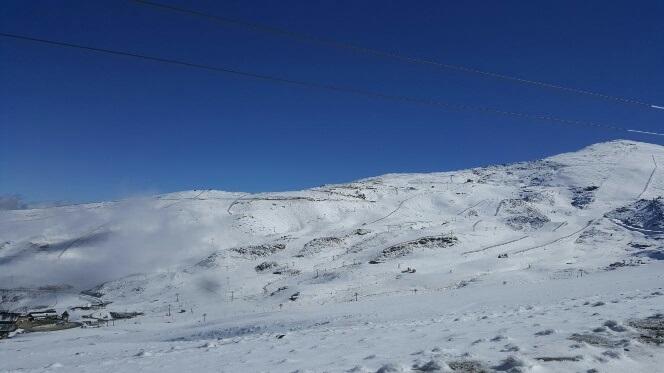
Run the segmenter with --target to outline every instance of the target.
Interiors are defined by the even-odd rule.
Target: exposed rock
[[[593,334],[579,334],[575,333],[570,336],[569,339],[578,342],[583,342],[592,345],[602,347],[613,348],[624,347],[629,344],[629,340],[625,339],[620,339],[618,340],[609,338],[601,335]]]
[[[523,230],[528,228],[533,229],[538,229],[551,220],[549,218],[523,200],[519,199],[506,199],[501,201],[497,209],[497,215],[499,214],[505,217],[504,219],[506,224],[515,230]]]
[[[579,244],[594,243],[606,242],[612,238],[612,233],[602,230],[595,226],[592,227],[583,231],[575,241],[575,243]]]
[[[302,257],[314,255],[322,251],[327,248],[337,247],[343,244],[343,239],[336,237],[319,237],[321,238],[316,238],[306,243],[297,255],[294,256],[298,257]]]
[[[509,356],[496,366],[492,367],[497,371],[503,371],[511,373],[515,373],[522,372],[521,368],[525,366],[525,364],[522,360],[518,358],[513,356]]]
[[[659,313],[653,316],[641,319],[636,319],[628,321],[627,324],[631,327],[636,329],[640,332],[639,339],[641,342],[646,343],[659,345],[664,344],[664,314]]]
[[[647,258],[655,260],[664,260],[664,249],[655,249],[651,250],[645,250],[635,253],[632,254],[633,256],[643,258]]]
[[[413,252],[417,248],[443,248],[452,246],[458,242],[458,240],[455,236],[447,235],[443,235],[439,236],[432,236],[422,237],[415,240],[401,243],[391,246],[380,251],[376,258],[369,262],[371,264],[375,264],[380,263],[385,260],[405,256]]]
[[[422,372],[438,372],[442,370],[442,365],[434,360],[431,360],[421,365],[415,364],[413,365],[412,370]]]
[[[247,258],[252,259],[259,257],[263,257],[271,255],[286,248],[286,244],[277,243],[275,244],[270,244],[256,245],[246,246],[231,248],[230,251],[239,254],[243,257]]]
[[[641,199],[631,204],[614,210],[604,215],[608,218],[614,219],[620,223],[626,228],[636,230],[646,235],[653,236],[664,234],[664,198],[659,197],[652,200],[647,200]]]
[[[273,261],[265,261],[255,266],[255,271],[259,273],[263,273],[274,269],[278,267],[279,266],[277,262]]]
[[[457,360],[448,363],[448,366],[456,373],[489,373],[488,369],[485,365],[478,361],[472,360]]]
[[[219,257],[223,257],[223,253],[218,251],[209,255],[209,256],[202,260],[198,262],[195,266],[209,269],[210,268],[218,267],[217,260]]]
[[[274,291],[270,293],[270,296],[273,296],[289,288],[286,286],[281,286]]]
[[[531,203],[545,203],[551,205],[555,202],[553,197],[549,191],[539,191],[527,189],[520,192],[520,197],[523,201]]]
[[[600,188],[597,186],[590,186],[586,187],[577,187],[571,188],[573,195],[571,205],[582,210],[595,200],[595,191]]]

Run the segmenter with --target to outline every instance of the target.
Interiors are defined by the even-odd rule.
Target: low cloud
[[[0,195],[0,210],[18,210],[25,209],[29,206],[23,201],[21,196],[17,194],[11,195]]]
[[[210,233],[221,223],[210,219],[201,221],[191,213],[178,208],[177,204],[168,208],[148,198],[129,199],[102,206],[97,204],[59,207],[43,210],[27,219],[0,226],[0,283],[11,279],[13,286],[35,286],[67,284],[79,288],[89,288],[104,282],[135,273],[157,271],[204,257],[209,254],[211,247]]]

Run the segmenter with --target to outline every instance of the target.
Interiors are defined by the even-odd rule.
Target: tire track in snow
[[[481,222],[483,221],[481,219],[479,220],[473,224],[472,229],[473,232],[475,232],[476,226]]]
[[[658,165],[655,159],[654,155],[652,155],[652,159],[654,164],[654,167],[645,185],[643,190],[639,195],[637,198],[637,200],[641,199],[644,193],[645,194],[651,183],[654,175],[658,167]]]
[[[550,245],[558,242],[564,239],[568,238],[577,234],[588,228],[594,221],[595,220],[590,220],[589,222],[580,229],[573,232],[569,234],[558,238],[552,241],[532,247],[515,251],[510,254],[519,254],[532,250]]]
[[[480,249],[464,252],[461,254],[463,255],[481,252],[489,249],[505,245],[522,240],[529,237],[529,236],[526,235],[519,238],[504,242],[488,246]]]
[[[362,224],[362,226],[367,226],[383,220],[389,217],[399,211],[402,207],[404,203],[417,197],[422,196],[418,194],[418,195],[413,196],[408,198],[401,201],[395,209],[388,214],[380,218],[375,220],[368,223]]]
[[[165,209],[173,206],[183,202],[186,200],[198,200],[200,196],[209,191],[210,190],[204,190],[202,191],[193,197],[189,198],[181,198],[177,200],[177,201],[165,206],[161,207],[161,209]]]
[[[395,210],[394,210],[385,216],[370,222],[361,224],[361,226],[365,226],[373,224],[377,222],[385,219],[397,212],[402,207],[404,203],[417,197],[429,195],[440,194],[445,194],[451,191],[455,191],[459,189],[460,187],[459,185],[459,187],[453,190],[433,192],[434,193],[424,193],[418,194],[409,198],[407,198],[401,201]]]
[[[227,213],[230,215],[232,215],[231,208],[236,204],[244,197],[248,195],[250,195],[250,193],[244,193],[237,198],[229,205],[227,209]]]
[[[569,222],[565,221],[563,222],[551,231],[555,232],[562,227],[567,225],[568,223]]]
[[[495,211],[494,216],[497,216],[503,204],[503,201],[505,200],[501,200],[498,204]]]
[[[231,210],[233,206],[237,204],[241,201],[249,202],[258,201],[288,201],[290,202],[295,201],[318,202],[353,202],[374,203],[375,201],[359,199],[351,199],[348,197],[345,199],[333,199],[319,198],[307,196],[285,196],[277,194],[269,194],[264,197],[257,197],[263,194],[259,193],[254,195],[250,198],[243,198],[252,194],[250,193],[246,193],[236,199],[231,203],[227,209],[228,214],[232,215]]]
[[[456,215],[460,215],[471,209],[476,207],[486,201],[487,200],[482,200],[477,203],[471,206],[470,206],[463,210],[457,213]]]

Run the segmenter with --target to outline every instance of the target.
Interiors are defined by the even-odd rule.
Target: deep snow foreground
[[[203,190],[121,201],[52,208],[0,212],[0,309],[23,311],[44,307],[69,310],[75,320],[103,319],[113,312],[144,312],[144,316],[111,322],[108,326],[16,335],[0,342],[0,371],[167,371],[282,372],[498,371],[549,372],[660,371],[664,362],[664,261],[664,169],[664,147],[617,140],[534,162],[443,173],[390,175],[296,192],[249,194]],[[70,308],[113,302],[90,311]]]

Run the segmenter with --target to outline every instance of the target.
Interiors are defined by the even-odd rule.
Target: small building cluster
[[[27,331],[50,331],[70,328],[79,326],[81,324],[69,322],[69,313],[66,311],[59,315],[55,309],[46,309],[27,313],[19,313],[0,310],[0,339],[8,337],[13,332],[19,329]]]

